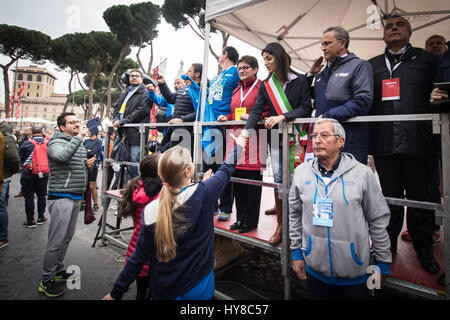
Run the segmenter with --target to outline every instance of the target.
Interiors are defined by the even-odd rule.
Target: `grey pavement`
[[[0,300],[29,300],[50,299],[38,292],[45,248],[47,243],[47,236],[50,219],[46,211],[47,222],[32,229],[26,228],[21,224],[25,221],[24,198],[13,197],[20,192],[19,174],[11,177],[9,203],[7,208],[9,219],[9,245],[0,250]],[[123,266],[124,257],[126,250],[113,245],[101,246],[101,241],[98,241],[96,247],[91,247],[97,230],[100,213],[96,215],[97,220],[89,225],[84,225],[84,212],[80,212],[76,231],[68,250],[65,261],[66,266],[78,266],[80,271],[80,289],[65,289],[65,295],[56,299],[65,300],[95,300],[103,298],[111,289]],[[133,300],[135,296],[135,285],[133,284],[123,298],[127,300]],[[112,211],[110,216],[114,217]],[[99,173],[99,182],[101,178]]]

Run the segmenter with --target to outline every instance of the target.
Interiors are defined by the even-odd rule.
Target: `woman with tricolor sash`
[[[267,78],[259,88],[258,95],[255,104],[250,113],[244,129],[256,129],[257,125],[265,106],[270,106],[270,117],[266,118],[264,125],[266,129],[278,129],[278,124],[284,121],[291,121],[297,118],[307,118],[311,117],[312,107],[310,93],[310,87],[304,75],[297,74],[290,68],[291,58],[280,44],[275,42],[267,45],[262,51],[264,62],[269,74]],[[271,160],[275,183],[282,183],[282,146],[280,134],[276,145],[269,139],[271,154]],[[277,218],[277,227],[275,232],[268,242],[272,245],[277,245],[281,242],[282,236],[282,202],[278,196],[278,192],[275,188],[275,206]],[[295,139],[300,140],[308,135],[297,126],[294,127]]]

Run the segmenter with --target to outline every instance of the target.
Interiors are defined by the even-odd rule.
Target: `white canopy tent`
[[[307,71],[313,60],[321,55],[320,43],[323,30],[331,26],[341,26],[350,32],[350,43],[349,50],[361,58],[366,60],[383,52],[385,45],[382,40],[383,26],[381,17],[385,14],[391,14],[395,13],[403,16],[411,22],[413,32],[411,40],[412,45],[418,47],[424,47],[426,39],[431,35],[438,34],[443,35],[448,40],[450,36],[450,1],[378,0],[281,0],[207,0],[206,5],[206,20],[214,27],[226,32],[243,41],[259,49],[263,49],[267,43],[278,41],[283,45],[291,57],[293,67],[302,71]]]

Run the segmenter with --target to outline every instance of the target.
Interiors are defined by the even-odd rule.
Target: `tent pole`
[[[207,96],[207,86],[208,64],[209,52],[210,30],[210,23],[208,20],[205,25],[204,57],[203,61],[203,65],[201,81],[201,102],[200,123],[197,118],[194,125],[194,163],[196,167],[197,180],[199,179],[202,172],[202,165],[203,161],[202,156],[202,147],[201,143],[202,133],[202,128],[204,120],[205,109]]]
[[[282,274],[284,282],[284,300],[291,300],[291,271],[290,273],[291,266],[290,255],[289,232],[289,196],[290,170],[289,147],[289,139],[288,130],[291,125],[287,123],[284,123],[278,127],[281,128],[282,138],[282,184],[280,185],[282,189],[282,250],[281,255],[282,261]]]
[[[442,152],[441,156],[442,166],[442,191],[444,210],[444,264],[443,268],[445,273],[445,299],[450,300],[450,225],[450,192],[449,188],[450,174],[450,135],[449,114],[440,114],[441,120],[441,140]]]

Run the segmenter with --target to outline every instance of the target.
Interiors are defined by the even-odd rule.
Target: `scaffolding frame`
[[[445,292],[441,292],[435,289],[390,277],[386,278],[385,286],[429,299],[443,299],[450,300],[450,232],[445,232],[450,230],[450,137],[449,114],[413,114],[409,115],[365,116],[351,118],[344,122],[387,122],[418,121],[432,121],[433,134],[440,134],[442,150],[441,158],[442,168],[442,190],[443,204],[385,197],[387,203],[393,205],[401,205],[435,211],[435,215],[443,221],[444,228]],[[231,177],[231,182],[248,184],[273,188],[277,188],[282,201],[283,210],[282,215],[282,244],[276,247],[272,246],[267,242],[227,230],[215,228],[215,233],[235,240],[273,252],[279,253],[282,267],[282,275],[284,283],[284,299],[289,300],[291,296],[291,280],[292,274],[290,249],[288,245],[289,233],[289,193],[291,176],[289,170],[289,135],[292,131],[293,124],[314,123],[318,118],[300,118],[288,123],[280,123],[278,132],[282,134],[283,160],[283,180],[281,184]],[[158,127],[181,126],[185,127],[194,126],[194,150],[197,145],[201,148],[201,125],[209,126],[213,125],[218,126],[245,125],[245,121],[211,122],[196,122],[169,125],[165,123],[147,124],[128,124],[123,127],[139,127],[140,134],[141,160],[145,155],[145,132],[147,127],[154,129]],[[109,240],[122,247],[127,248],[128,244],[116,239],[114,235],[131,227],[109,231],[106,230],[108,205],[111,199],[119,199],[121,198],[107,193],[107,170],[102,170],[102,203],[103,209],[102,213],[101,234],[98,238],[105,244]],[[132,166],[139,166],[135,163],[111,160],[106,155],[103,160],[104,168],[112,162]],[[202,170],[196,170],[196,180],[201,181],[203,175]],[[216,291],[216,297],[231,298],[220,292]],[[109,141],[111,132],[107,127],[105,141]],[[109,154],[109,143],[105,143],[105,155]],[[199,158],[195,158],[194,163],[197,163]],[[200,153],[196,149],[197,157]],[[201,162],[195,166],[201,166]]]

